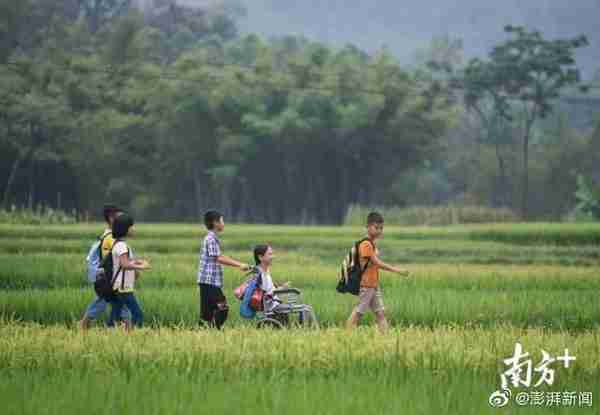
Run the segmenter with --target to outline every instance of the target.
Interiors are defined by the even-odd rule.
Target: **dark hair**
[[[212,230],[214,227],[214,222],[219,221],[223,216],[220,212],[212,210],[211,211],[207,211],[204,216],[204,222],[207,229]]]
[[[115,218],[113,223],[112,232],[113,238],[117,239],[126,237],[130,227],[134,226],[134,221],[133,217],[126,213],[123,213]]]
[[[106,223],[110,223],[109,221],[109,217],[121,211],[122,210],[115,205],[109,204],[105,204],[103,207],[103,216],[106,222]]]
[[[376,212],[371,212],[367,217],[367,226],[371,225],[372,224],[383,224],[384,222],[383,216],[380,213]]]
[[[254,251],[254,257],[256,266],[260,265],[260,261],[261,262],[259,257],[265,255],[267,251],[271,246],[272,245],[267,244],[263,244],[255,246]]]

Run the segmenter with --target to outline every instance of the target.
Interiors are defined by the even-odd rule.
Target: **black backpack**
[[[362,275],[370,264],[370,257],[363,268],[361,268],[359,258],[359,247],[362,242],[368,241],[372,244],[368,238],[363,238],[355,243],[354,245],[342,262],[340,276],[336,289],[340,293],[349,293],[355,295],[359,294]]]
[[[119,267],[119,268],[113,278],[114,265],[112,252],[103,258],[98,270],[95,283],[94,284],[94,288],[98,296],[104,300],[109,301],[113,299],[115,295],[113,285],[120,272],[125,272]],[[113,248],[120,240],[118,239],[113,242]],[[122,289],[123,287],[125,278],[122,278]],[[128,255],[129,251],[127,251]]]

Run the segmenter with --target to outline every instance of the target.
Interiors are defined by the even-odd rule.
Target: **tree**
[[[521,27],[506,26],[505,30],[512,38],[494,47],[487,62],[476,58],[471,60],[465,69],[462,81],[465,91],[465,100],[471,108],[477,108],[479,103],[485,100],[492,102],[495,114],[511,122],[517,114],[522,122],[522,170],[521,193],[521,213],[524,219],[528,217],[529,175],[529,150],[533,126],[537,120],[546,118],[552,111],[556,100],[564,88],[579,83],[581,74],[575,67],[574,51],[588,44],[585,35],[570,39],[547,40],[537,31],[530,32]]]
[[[101,27],[113,18],[124,14],[128,11],[131,5],[131,0],[79,0],[80,7],[88,23],[89,31],[93,34],[97,33]]]
[[[6,126],[1,138],[6,147],[10,149],[15,155],[4,189],[2,201],[5,208],[10,200],[12,187],[17,173],[21,165],[27,161],[29,168],[29,202],[33,204],[33,171],[37,162],[49,160],[57,161],[61,159],[61,144],[59,138],[69,127],[69,122],[66,116],[67,105],[56,83],[57,74],[52,65],[37,67],[29,63],[23,63],[23,70],[20,74],[8,73],[6,79],[2,77],[3,81],[7,81],[5,101],[1,107],[0,113],[3,117]]]
[[[587,181],[582,175],[577,175],[577,191],[574,193],[577,200],[576,212],[586,215],[594,219],[600,219],[600,189]]]

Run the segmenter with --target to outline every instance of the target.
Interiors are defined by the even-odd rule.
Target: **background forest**
[[[415,50],[413,59],[403,63],[387,46],[368,52],[354,45],[338,46],[293,35],[265,37],[239,30],[250,4],[228,2],[180,3],[166,0],[135,3],[127,0],[0,0],[0,195],[3,208],[44,206],[94,215],[106,200],[131,208],[139,219],[157,221],[196,221],[207,208],[217,207],[231,220],[245,222],[337,224],[343,222],[351,206],[413,207],[428,206],[475,206],[511,212],[511,219],[562,220],[576,213],[591,218],[600,211],[595,183],[600,182],[600,74],[586,60],[585,81],[577,61],[590,47],[590,34],[553,39],[531,27],[509,26],[488,53],[466,57],[462,40],[452,36],[432,37],[429,46]]]

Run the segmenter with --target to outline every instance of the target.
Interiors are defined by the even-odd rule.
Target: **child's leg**
[[[131,319],[131,314],[128,309],[127,307],[122,307],[121,312],[121,321],[130,321]]]
[[[361,287],[359,294],[359,303],[355,308],[347,321],[346,326],[349,330],[355,328],[358,324],[363,314],[371,308],[371,303],[375,293],[375,289],[373,288]]]
[[[210,287],[205,284],[199,284],[200,315],[199,322],[203,326],[210,325],[212,321],[213,317],[213,310],[210,303]]]
[[[135,326],[140,327],[143,325],[143,313],[135,296],[134,293],[123,293],[123,302],[128,309],[131,313],[132,324]]]
[[[111,312],[107,324],[108,327],[114,327],[116,321],[121,321],[121,318],[123,311],[124,306],[120,295],[116,295],[114,298],[109,301],[111,305]]]
[[[107,307],[107,302],[103,299],[97,296],[88,306],[85,313],[85,317],[89,318],[91,320],[95,320],[98,316],[104,312]]]
[[[354,309],[351,314],[346,323],[346,328],[349,329],[353,329],[357,327],[360,320],[362,316],[362,314],[355,309]]]
[[[378,327],[381,333],[385,334],[388,330],[389,326],[385,316],[382,292],[379,288],[377,288],[371,301],[371,307],[375,314]]]
[[[229,308],[225,297],[221,289],[216,287],[214,294],[216,303],[214,308],[213,321],[217,329],[221,329],[221,328],[227,319],[228,315]]]
[[[378,327],[381,333],[384,334],[388,332],[389,326],[387,321],[383,310],[382,310],[375,313]]]
[[[102,314],[105,310],[107,306],[107,302],[103,299],[97,296],[88,306],[80,323],[81,328],[85,329],[89,328],[91,321],[97,320],[98,316]]]

